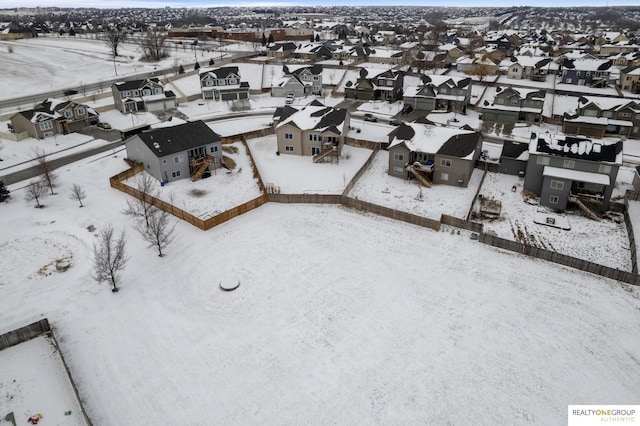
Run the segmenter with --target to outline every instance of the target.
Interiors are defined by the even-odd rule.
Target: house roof
[[[529,144],[525,142],[520,142],[505,140],[503,144],[502,152],[500,157],[518,159],[523,152],[527,152],[529,148]]]
[[[302,130],[307,130],[332,131],[341,135],[343,128],[344,122],[346,118],[347,110],[342,108],[334,108],[325,106],[315,100],[299,110],[290,106],[285,106],[280,113],[280,121],[277,127],[278,128],[287,124],[292,125]]]
[[[419,123],[403,123],[391,132],[389,135],[391,141],[388,150],[403,143],[411,152],[421,152],[459,157],[463,158],[474,152],[480,134],[474,131],[464,130]]]
[[[119,91],[139,89],[151,83],[154,85],[160,85],[158,78],[153,78],[149,79],[145,79],[131,80],[114,84]]]
[[[575,181],[585,182],[609,186],[610,184],[610,180],[609,175],[600,173],[589,172],[570,169],[561,168],[546,166],[543,167],[543,176],[556,177],[556,178],[567,179]]]
[[[609,71],[612,66],[612,60],[586,59],[579,59],[573,60],[564,58],[566,59],[563,62],[563,67],[567,69],[574,69],[582,71]]]
[[[30,121],[35,122],[57,118],[62,116],[60,112],[61,110],[69,108],[75,108],[79,106],[86,108],[87,115],[92,116],[96,116],[97,115],[94,110],[84,105],[69,101],[53,98],[47,98],[47,99],[30,110],[23,111],[16,113],[21,115]]]
[[[211,75],[215,78],[224,79],[233,74],[234,75],[240,76],[239,71],[237,66],[230,66],[228,67],[222,67],[214,69],[210,69],[204,70],[200,72],[200,79],[203,79],[206,75]]]
[[[185,123],[175,126],[149,130],[145,131],[134,136],[132,138],[138,137],[158,158],[177,153],[186,151],[193,148],[220,141],[221,137],[203,122],[199,121]]]
[[[591,104],[595,105],[597,107],[601,110],[611,110],[618,111],[627,107],[634,108],[639,108],[640,102],[635,101],[630,99],[620,98],[609,98],[593,96],[581,96],[579,99],[579,106],[583,108]]]
[[[568,158],[595,161],[599,161],[621,164],[622,160],[622,148],[623,144],[621,140],[607,139],[594,140],[582,137],[571,137],[567,136],[562,139],[549,133],[542,133],[540,134],[532,133],[528,151],[532,154],[543,154]]]

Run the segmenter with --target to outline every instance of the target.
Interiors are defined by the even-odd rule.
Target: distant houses
[[[199,74],[200,84],[203,100],[226,101],[231,101],[245,99],[249,99],[249,94],[250,88],[248,82],[242,81],[238,66],[229,66],[212,69],[201,70]]]
[[[15,133],[19,133],[26,132],[31,137],[38,139],[42,139],[60,134],[66,134],[77,131],[87,126],[97,124],[99,120],[98,114],[92,109],[85,105],[71,101],[63,100],[53,98],[49,98],[37,105],[32,109],[19,112],[10,117],[11,127]]]

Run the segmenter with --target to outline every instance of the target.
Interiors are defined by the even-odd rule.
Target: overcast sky
[[[88,0],[80,2],[76,0],[0,0],[0,8],[31,7],[41,6],[76,7],[80,6],[85,7],[111,8],[130,7],[141,7],[154,8],[170,6],[175,8],[184,7],[212,7],[221,6],[258,7],[304,5],[320,5],[324,6],[335,5],[345,5],[344,0],[279,0],[274,2],[246,1],[235,2],[227,0],[218,1],[204,0],[163,1],[155,0]],[[454,3],[448,0],[352,0],[347,3],[352,6],[385,5],[432,6],[455,6],[459,7],[472,6],[481,7],[504,6],[523,6],[535,4],[535,6],[565,7],[594,6],[605,6],[634,5],[638,1],[622,0],[539,0],[535,2],[519,0],[485,0],[481,1],[465,0],[460,0]]]

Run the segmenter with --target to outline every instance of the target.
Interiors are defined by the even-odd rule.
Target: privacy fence
[[[239,140],[243,143],[250,158],[254,174],[258,181],[262,195],[241,205],[205,220],[196,217],[172,205],[140,192],[121,182],[143,171],[143,165],[138,165],[111,178],[111,186],[135,197],[143,197],[151,204],[201,229],[206,230],[259,207],[268,202],[279,203],[323,204],[336,205],[376,215],[435,230],[440,230],[441,224],[470,231],[478,234],[478,241],[487,245],[541,259],[633,285],[640,285],[640,276],[637,272],[637,265],[635,243],[632,226],[626,208],[624,212],[631,247],[632,265],[632,272],[624,271],[548,250],[523,244],[484,233],[482,224],[444,214],[437,220],[374,204],[348,196],[349,193],[369,167],[375,156],[377,149],[373,151],[371,155],[346,186],[342,194],[266,194],[264,183],[255,165],[251,151],[246,141],[247,137],[259,137],[269,134],[268,129],[227,137],[224,143],[231,143]],[[628,207],[628,197],[640,198],[640,193],[629,191],[625,198],[625,206]],[[486,170],[491,168],[483,164],[482,168]]]

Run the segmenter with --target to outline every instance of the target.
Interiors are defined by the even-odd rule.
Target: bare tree
[[[466,73],[467,75],[474,76],[478,77],[479,81],[483,81],[485,77],[495,75],[495,67],[490,66],[489,64],[484,63],[480,63],[471,67]]]
[[[108,225],[105,229],[100,232],[99,239],[93,246],[94,259],[93,260],[94,271],[93,278],[98,282],[110,282],[113,287],[112,292],[118,292],[119,273],[124,269],[128,260],[126,253],[126,237],[124,231],[117,237],[112,226]]]
[[[157,181],[147,173],[144,173],[136,179],[134,187],[138,192],[136,196],[133,196],[133,199],[127,199],[127,207],[122,212],[127,215],[136,218],[143,218],[147,227],[149,226],[149,219],[156,207],[150,203],[150,198],[155,195],[153,187]]]
[[[141,221],[138,224],[137,229],[145,241],[149,243],[149,247],[156,247],[159,253],[159,257],[163,257],[163,253],[162,251],[173,239],[173,235],[176,224],[170,227],[170,215],[165,211],[157,209],[156,208],[150,216],[146,227]]]
[[[54,195],[54,188],[57,182],[57,176],[54,172],[54,169],[51,163],[48,159],[48,154],[45,153],[43,149],[36,147],[35,146],[32,150],[35,156],[34,159],[35,167],[39,172],[42,176],[42,180],[46,187],[48,187],[52,195]]]
[[[39,203],[40,198],[46,196],[47,189],[45,185],[40,181],[31,181],[26,188],[25,199],[28,201],[36,201],[36,207],[39,208],[45,207]]]
[[[142,37],[140,43],[144,56],[149,59],[156,61],[160,60],[169,56],[167,47],[165,45],[167,35],[156,28],[154,28],[146,32]]]
[[[126,31],[117,26],[112,27],[108,27],[105,29],[106,39],[106,45],[110,48],[113,58],[118,57],[118,49],[127,37]]]
[[[78,201],[80,205],[80,207],[84,207],[82,202],[86,197],[86,193],[83,188],[79,185],[77,184],[73,184],[69,191],[69,197],[70,199]]]

